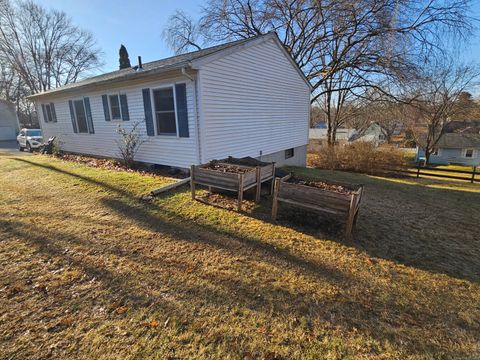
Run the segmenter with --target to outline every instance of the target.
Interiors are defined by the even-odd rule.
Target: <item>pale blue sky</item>
[[[118,52],[121,42],[127,47],[132,65],[137,64],[137,56],[141,54],[143,62],[156,60],[173,55],[172,51],[166,47],[161,35],[164,26],[168,18],[177,8],[181,8],[194,17],[199,16],[202,0],[159,0],[155,1],[97,0],[35,0],[45,6],[65,11],[73,20],[75,24],[92,32],[104,53],[103,57],[105,64],[102,71],[110,71],[118,69]],[[480,62],[480,31],[477,30],[469,45],[465,47],[463,57],[468,61]],[[480,0],[474,0],[472,16],[480,18]]]

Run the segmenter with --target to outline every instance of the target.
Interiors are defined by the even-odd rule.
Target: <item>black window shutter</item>
[[[43,117],[45,123],[49,121],[48,120],[46,113],[45,105],[43,104],[41,104],[42,109]]]
[[[153,117],[151,104],[150,89],[146,88],[142,90],[142,91],[144,107],[146,126],[147,134],[149,136],[154,136],[154,130]]]
[[[110,113],[109,108],[107,95],[102,95],[103,108],[104,110],[105,121],[110,121]]]
[[[75,134],[76,133],[78,132],[75,117],[73,105],[73,103],[70,99],[69,102],[69,106],[71,118],[73,130]]]
[[[52,116],[52,120],[53,122],[57,122],[56,112],[55,109],[54,103],[50,103],[51,112]]]
[[[130,119],[129,116],[128,105],[127,98],[126,94],[120,94],[120,97],[121,109],[123,121],[127,121]]]
[[[84,98],[84,103],[86,112],[87,122],[88,129],[90,134],[94,134],[94,129],[92,116],[89,98],[87,97]]]
[[[189,137],[188,116],[187,108],[186,87],[186,83],[175,84],[176,107],[178,119],[179,133],[179,137]]]

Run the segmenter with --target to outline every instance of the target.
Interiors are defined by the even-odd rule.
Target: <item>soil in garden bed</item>
[[[329,183],[316,180],[303,179],[295,176],[293,176],[286,182],[302,185],[308,186],[330,191],[336,192],[342,194],[349,195],[353,193],[353,190],[344,186]]]
[[[217,171],[227,173],[235,173],[239,174],[242,173],[246,173],[253,170],[250,168],[245,168],[237,166],[233,164],[229,164],[217,161],[218,160],[212,160],[207,164],[203,166],[203,168]]]

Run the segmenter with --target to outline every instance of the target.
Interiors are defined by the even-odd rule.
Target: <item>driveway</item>
[[[32,155],[32,154],[25,151],[22,152],[18,150],[17,145],[15,140],[11,140],[13,141],[0,141],[0,154],[17,155],[15,156],[21,155],[19,156],[23,155],[27,156]]]

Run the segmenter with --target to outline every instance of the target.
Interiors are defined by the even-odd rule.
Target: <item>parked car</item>
[[[30,153],[34,150],[39,149],[43,144],[43,140],[42,131],[39,129],[27,129],[23,128],[25,129],[21,129],[19,134],[17,137],[17,144],[20,151],[27,149]]]

